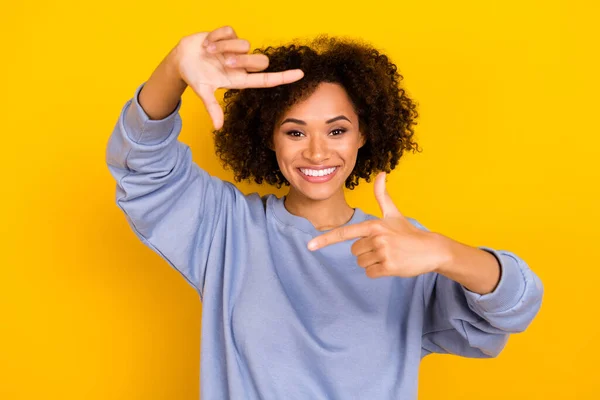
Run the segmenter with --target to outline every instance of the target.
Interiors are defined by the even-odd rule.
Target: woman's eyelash
[[[303,133],[299,131],[291,130],[293,131],[287,131],[286,134],[293,137],[299,137],[304,134]],[[336,132],[333,136],[337,136],[342,134],[346,132],[348,130],[341,128],[339,129],[335,129],[330,132],[330,134]]]
[[[330,133],[336,132],[340,132],[338,133],[333,136],[337,136],[342,134],[348,130],[341,128],[339,129],[335,129]]]

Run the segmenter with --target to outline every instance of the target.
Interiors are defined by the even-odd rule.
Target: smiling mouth
[[[299,168],[299,169],[305,176],[312,177],[320,177],[327,176],[332,174],[336,171],[338,167],[332,167],[330,168],[319,169]]]

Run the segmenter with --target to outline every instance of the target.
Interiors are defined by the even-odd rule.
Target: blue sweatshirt
[[[388,277],[369,279],[350,251],[351,241],[335,244],[314,252],[307,250],[307,242],[321,233],[308,220],[287,212],[282,199],[272,195],[244,194],[232,184],[210,175],[193,162],[190,147],[178,140],[182,125],[179,113],[181,101],[174,112],[163,120],[150,120],[137,101],[143,83],[124,107],[107,145],[106,158],[109,170],[116,181],[116,201],[139,239],[179,272],[198,293],[202,302],[201,399],[417,399],[419,361],[429,353],[449,353],[467,357],[495,357],[503,349],[510,334],[525,330],[540,308],[543,284],[522,259],[512,252],[483,247],[498,259],[502,270],[500,283],[492,294],[478,295],[440,274],[430,273],[411,278]],[[377,218],[356,208],[349,225]],[[408,218],[418,228],[426,230],[417,220]]]

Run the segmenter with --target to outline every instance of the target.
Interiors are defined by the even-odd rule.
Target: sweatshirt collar
[[[289,227],[297,229],[314,237],[322,234],[330,230],[318,231],[308,219],[292,214],[284,206],[285,195],[280,198],[272,195],[267,198],[267,208],[272,210],[276,219],[282,224]],[[344,226],[359,223],[365,221],[367,216],[360,208],[354,208],[354,213],[350,220],[345,224],[341,225]]]

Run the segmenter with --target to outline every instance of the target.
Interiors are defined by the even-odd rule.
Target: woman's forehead
[[[356,118],[352,103],[346,91],[340,84],[324,82],[320,84],[310,95],[294,104],[285,112],[281,119],[292,118],[306,120],[316,120],[320,121],[327,120],[343,115],[352,120]]]

